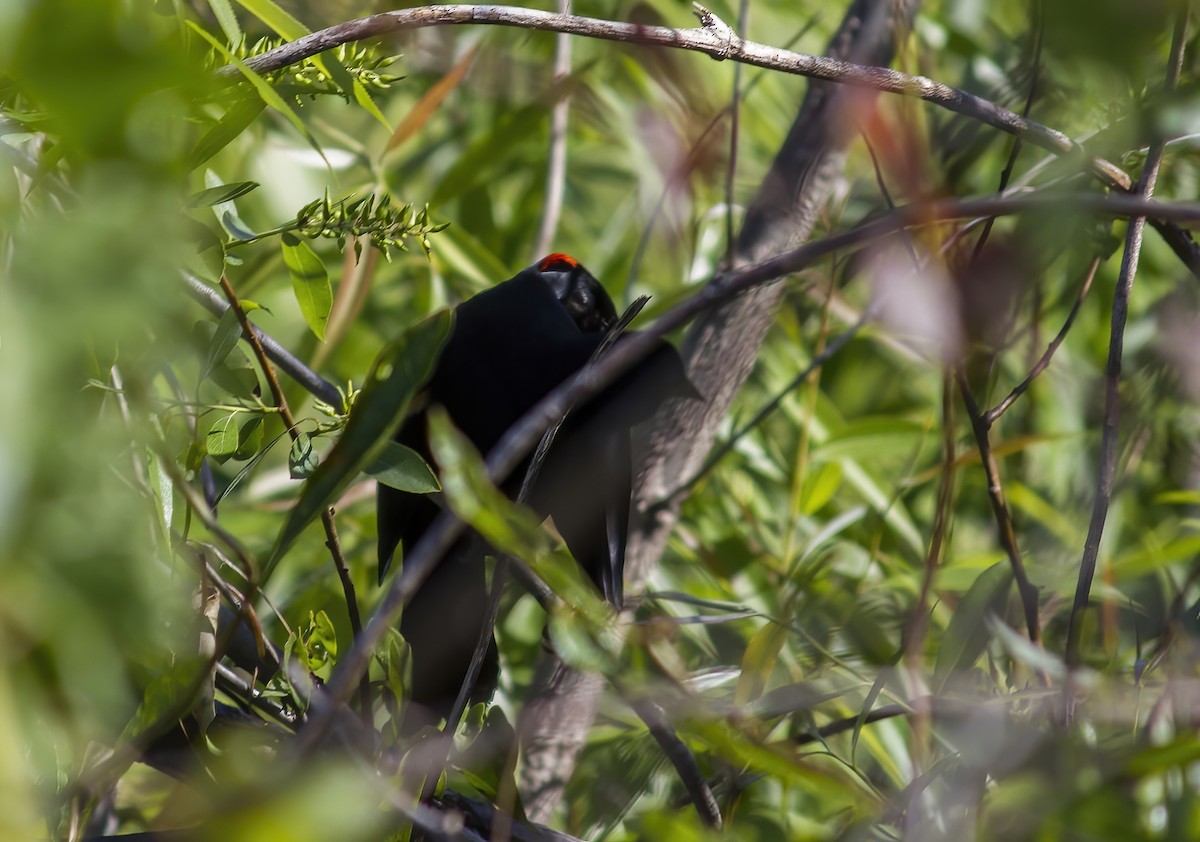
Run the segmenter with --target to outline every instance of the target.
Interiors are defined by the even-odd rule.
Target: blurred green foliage
[[[197,561],[244,589],[239,552],[251,561],[265,635],[323,681],[353,640],[344,597],[315,517],[330,502],[364,616],[377,602],[371,485],[358,471],[376,456],[391,419],[375,416],[367,434],[287,380],[283,390],[312,451],[288,445],[287,431],[234,320],[211,317],[185,293],[183,269],[214,285],[223,272],[252,320],[356,400],[356,408],[406,405],[412,383],[358,393],[381,352],[410,325],[531,263],[544,202],[550,109],[570,95],[565,196],[554,248],[574,254],[621,300],[652,294],[643,323],[707,281],[787,130],[804,80],[745,67],[731,206],[726,193],[733,66],[682,53],[576,38],[568,78],[551,78],[554,36],[509,28],[427,28],[262,77],[219,78],[214,69],[299,34],[381,9],[367,2],[7,0],[0,4],[0,740],[0,839],[78,839],[83,832],[183,826],[206,818],[211,839],[379,839],[398,832],[390,780],[340,756],[283,769],[264,734],[213,735],[181,783],[126,758],[189,714],[211,713],[211,630]],[[923,226],[911,245],[932,260],[935,298],[914,287],[783,402],[695,486],[616,666],[588,624],[559,619],[554,636],[576,660],[615,671],[624,686],[691,700],[666,712],[713,782],[733,838],[1192,839],[1200,832],[1196,716],[1200,475],[1200,325],[1194,279],[1160,238],[1148,231],[1125,336],[1119,471],[1085,628],[1075,722],[1059,721],[1066,625],[1095,486],[1110,314],[1124,224],[1062,214],[999,220],[981,257],[965,272],[978,227],[954,242],[955,225]],[[1161,93],[1176,3],[943,0],[926,4],[896,63],[1021,111],[1064,131],[1136,174],[1152,141],[1170,137],[1158,198],[1194,200],[1199,182],[1196,36],[1189,36],[1179,91]],[[999,187],[1013,139],[916,101],[882,98],[855,146],[816,235],[847,227],[887,206],[934,195],[987,196]],[[653,738],[622,701],[606,696],[559,817],[565,830],[587,838],[708,838]],[[846,253],[791,278],[782,309],[720,436],[727,439],[906,270]],[[950,430],[943,427],[943,365],[932,349],[952,323],[976,399],[991,407],[1022,379],[1066,317],[1094,257],[1101,267],[1053,363],[990,433],[1025,564],[1038,591],[1045,650],[1029,645],[969,422],[955,394]],[[838,5],[757,0],[748,5],[747,38],[819,53],[843,11]],[[531,677],[545,619],[531,597],[512,593],[500,623],[504,680],[496,703],[512,720]],[[943,546],[919,642],[908,641],[935,524],[946,441],[956,458]],[[1021,148],[1010,183],[1034,191],[1094,189],[1076,167]],[[690,27],[689,5],[673,0],[608,4],[586,1],[576,14]],[[401,696],[405,650],[391,637],[371,676]],[[220,498],[217,534],[194,511],[206,454]],[[302,708],[311,690],[295,679],[266,687],[270,699]],[[464,509],[486,497],[473,473],[455,477]],[[470,777],[478,795],[504,790],[500,771]],[[912,705],[913,715],[854,721],[885,705]],[[949,320],[929,323],[927,300],[948,304]],[[431,482],[410,462],[393,481]],[[844,719],[843,731],[813,740],[813,729]],[[475,464],[446,434],[448,458]],[[513,524],[475,510],[502,536]],[[734,22],[739,8],[718,2],[713,11]],[[427,367],[428,351],[393,362]]]

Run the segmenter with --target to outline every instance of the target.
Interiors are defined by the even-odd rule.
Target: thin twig
[[[943,545],[946,541],[952,512],[952,501],[957,457],[955,443],[953,403],[950,397],[952,382],[952,373],[947,369],[943,375],[942,404],[943,461],[937,496],[933,527],[924,563],[921,584],[917,601],[909,617],[904,636],[904,650],[910,669],[916,669],[920,662],[926,634],[928,605],[940,559]],[[918,713],[929,713],[918,709]]]
[[[1023,380],[1002,400],[994,407],[983,414],[983,421],[989,429],[1030,386],[1034,379],[1046,370],[1055,352],[1064,340],[1074,321],[1089,290],[1100,262],[1100,258],[1096,256],[1091,263],[1079,292],[1062,326],[1057,334]]]
[[[1032,105],[1037,94],[1041,68],[1041,59],[1044,25],[1044,15],[1040,0],[1032,0],[1037,21],[1034,31],[1034,43],[1032,53],[1032,76],[1021,116],[1028,118]],[[1022,146],[1022,140],[1019,135],[1014,137],[1008,158],[1001,174],[997,193],[1003,193],[1010,183]],[[971,265],[979,260],[995,222],[995,217],[988,217],[976,242],[970,261]]]
[[[567,144],[567,131],[570,102],[570,94],[563,91],[551,111],[550,135],[543,209],[533,259],[537,259],[549,252],[557,232],[565,191]],[[565,33],[559,33],[556,39],[554,64],[552,84],[555,89],[568,77],[571,66],[571,37]],[[560,15],[570,15],[571,0],[559,0],[558,7]]]
[[[1028,636],[1033,644],[1040,644],[1039,597],[1036,589],[1029,580],[1019,549],[1010,511],[1003,490],[996,461],[990,445],[989,429],[971,389],[964,369],[960,366],[956,373],[959,389],[968,413],[987,480],[987,490],[999,534],[999,540],[1009,560],[1022,603]],[[1049,678],[1043,673],[1039,673],[1044,685],[1048,684]]]
[[[249,343],[267,382],[274,401],[292,441],[297,441],[299,434],[295,419],[291,412],[284,393],[259,336],[254,329],[227,277],[223,273],[220,279],[220,286],[242,329],[243,335]],[[326,544],[342,587],[352,633],[356,640],[362,633],[362,623],[354,585],[340,543],[331,507],[322,507],[321,520],[326,536]],[[367,721],[370,717],[370,703],[369,680],[365,672],[359,685],[359,697],[361,713]]]
[[[735,184],[737,168],[740,124],[740,114],[742,63],[737,61],[734,66],[731,99],[726,109],[730,116],[729,145],[729,158],[725,175],[725,203],[726,245],[725,264],[733,265],[736,243],[734,212],[735,202]],[[739,36],[746,31],[749,12],[749,0],[740,0],[736,30]]]
[[[1082,555],[1075,594],[1069,621],[1065,661],[1071,666],[1079,664],[1082,615],[1088,603],[1099,552],[1099,547],[1114,486],[1119,432],[1120,389],[1124,331],[1132,288],[1138,265],[1146,216],[1139,215],[1129,220],[1124,251],[1112,308],[1110,340],[1105,379],[1106,389],[1096,496]],[[1169,94],[1177,85],[1181,71],[1189,10],[1182,6],[1176,23],[1164,88]],[[1135,194],[1145,199],[1152,195],[1162,161],[1165,143],[1160,140],[1151,146]],[[1068,700],[1067,719],[1072,717]]]
[[[268,358],[310,393],[331,406],[344,411],[344,398],[337,387],[314,372],[286,348],[259,328],[251,324],[251,330],[258,339]],[[182,276],[189,292],[206,310],[220,318],[229,308],[229,304],[208,284],[191,274],[183,271]]]
[[[650,733],[674,767],[689,794],[700,818],[707,826],[720,829],[723,822],[717,801],[700,768],[693,753],[675,733],[668,722],[661,708],[651,700],[624,694],[626,702],[646,726]]]

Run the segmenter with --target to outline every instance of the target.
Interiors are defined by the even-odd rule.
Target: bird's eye
[[[579,262],[569,255],[561,253],[553,253],[543,258],[537,265],[538,270],[542,272],[568,272],[579,266]]]

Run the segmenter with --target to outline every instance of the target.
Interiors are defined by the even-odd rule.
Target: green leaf
[[[432,493],[442,490],[434,472],[420,455],[412,449],[392,440],[386,446],[377,459],[366,468],[364,472],[383,484],[404,492],[420,494]]]
[[[286,39],[295,40],[306,35],[310,32],[304,25],[289,13],[271,0],[237,0],[240,5],[267,26]]]
[[[309,673],[325,681],[330,677],[338,649],[335,628],[327,614],[323,611],[309,613],[309,621],[306,629],[301,629],[298,635],[292,639],[292,654],[297,657]]]
[[[247,96],[238,100],[225,112],[224,116],[207,130],[188,157],[187,166],[189,170],[197,168],[239,136],[265,110],[266,104],[260,96]]]
[[[772,622],[759,629],[751,639],[743,655],[741,669],[735,694],[735,703],[742,706],[758,698],[765,688],[788,636],[788,628]]]
[[[170,718],[177,718],[187,710],[189,700],[201,689],[197,680],[201,670],[207,667],[207,658],[200,656],[189,656],[158,674],[149,682],[134,716],[127,724],[121,736],[122,741],[131,740],[160,727]]]
[[[371,98],[367,90],[351,75],[346,67],[332,53],[314,57],[310,60],[344,91],[352,94],[358,103],[390,132],[391,126]],[[241,5],[278,34],[288,40],[293,41],[310,34],[310,30],[288,12],[271,0],[237,0]]]
[[[356,102],[370,114],[390,133],[393,129],[387,119],[374,101],[366,87],[357,79],[351,78],[352,91]]]
[[[210,428],[205,439],[207,453],[216,460],[222,461],[232,456],[237,450],[239,442],[238,429],[236,418],[237,413],[231,413],[216,421]]]
[[[813,515],[830,501],[840,486],[843,474],[841,462],[834,461],[825,464],[818,470],[809,474],[805,479],[801,499],[801,511],[807,515]]]
[[[397,702],[405,698],[406,690],[411,684],[411,651],[408,644],[398,630],[389,629],[381,645],[375,652],[369,666],[369,677],[372,684],[384,684]]]
[[[232,238],[239,240],[252,240],[258,235],[240,218],[235,202],[230,199],[225,199],[211,205],[218,222]],[[217,174],[210,169],[205,171],[205,182],[210,190],[220,189],[226,186]]]
[[[961,599],[943,636],[936,658],[934,673],[936,686],[941,687],[953,673],[971,668],[989,642],[990,634],[985,619],[991,613],[1003,613],[1013,579],[1010,563],[1006,560],[994,564],[978,576]]]
[[[243,417],[238,422],[238,445],[232,457],[239,460],[247,460],[255,456],[261,447],[264,435],[263,420],[262,413],[243,413]]]
[[[237,45],[241,43],[244,37],[233,10],[228,0],[208,0],[209,5],[226,38],[230,45]]]
[[[296,113],[262,76],[256,73],[202,28],[193,22],[188,20],[188,26],[224,56],[227,61],[236,67],[251,84],[264,102],[284,116],[325,162],[328,167],[328,162],[319,144]]]
[[[188,197],[184,205],[189,208],[202,208],[233,200],[251,192],[260,186],[257,182],[249,181],[242,181],[214,186],[197,192]]]
[[[284,261],[289,271],[295,295],[306,322],[316,337],[323,341],[333,302],[332,288],[324,265],[308,243],[290,233],[284,233],[281,238]]]
[[[288,455],[289,475],[294,479],[307,479],[312,475],[319,463],[319,459],[313,448],[311,437],[301,431],[293,441]]]
[[[241,326],[234,311],[231,307],[222,314],[207,350],[206,356],[199,374],[198,382],[202,382],[210,376],[215,368],[224,362],[230,353],[236,346],[241,336]]]
[[[413,397],[431,374],[439,352],[452,330],[453,316],[452,311],[440,311],[411,327],[381,352],[367,378],[366,384],[357,398],[341,437],[306,482],[295,505],[290,510],[263,571],[264,581],[302,531],[382,450],[401,424]]]
[[[525,561],[567,605],[579,611],[596,631],[604,627],[611,612],[564,548],[553,549],[549,536],[541,527],[541,519],[530,510],[509,500],[490,480],[482,457],[466,437],[453,426],[443,409],[435,407],[429,412],[430,444],[439,468],[444,494],[449,505],[456,515],[482,535],[493,546]]]
[[[1044,673],[1054,680],[1062,680],[1068,672],[1065,663],[1059,656],[1040,647],[999,619],[994,613],[988,612],[983,618],[988,629],[997,639],[1012,658],[1033,670]],[[1078,670],[1074,676],[1080,689],[1085,690],[1095,676],[1086,670]]]

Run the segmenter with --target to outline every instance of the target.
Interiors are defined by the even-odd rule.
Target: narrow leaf
[[[1011,568],[1007,560],[992,565],[979,575],[961,599],[945,632],[935,662],[935,686],[941,687],[953,672],[971,668],[991,639],[985,620],[989,613],[1002,611],[1012,585]]]
[[[229,309],[222,314],[209,345],[199,377],[200,383],[209,377],[213,370],[225,360],[236,345],[241,336],[241,327],[233,309]]]
[[[423,127],[450,93],[458,87],[472,64],[477,51],[477,46],[473,46],[447,73],[425,92],[411,110],[397,126],[385,146],[384,156],[399,147]]]
[[[333,304],[332,288],[324,265],[308,243],[289,233],[284,233],[281,238],[284,263],[289,271],[295,295],[306,322],[316,337],[323,342],[326,327]]]
[[[412,398],[431,374],[439,352],[452,327],[454,317],[450,311],[440,311],[410,328],[381,352],[354,406],[341,437],[305,484],[295,505],[290,510],[263,571],[264,581],[303,530],[379,453],[401,424]]]
[[[257,235],[240,217],[235,202],[231,199],[224,199],[211,205],[217,220],[231,237],[238,240],[247,240],[254,239]],[[205,182],[210,190],[220,189],[226,186],[221,179],[212,169],[205,170]]]
[[[187,166],[189,170],[197,168],[239,136],[265,109],[266,103],[258,96],[250,95],[237,100],[226,112],[201,138],[189,156]]]
[[[242,42],[243,35],[235,14],[228,0],[208,0],[209,5],[229,44],[235,46]]]
[[[197,208],[208,207],[223,202],[231,201],[252,191],[260,186],[257,182],[249,181],[223,184],[200,191],[189,196],[185,203],[187,208]]]

